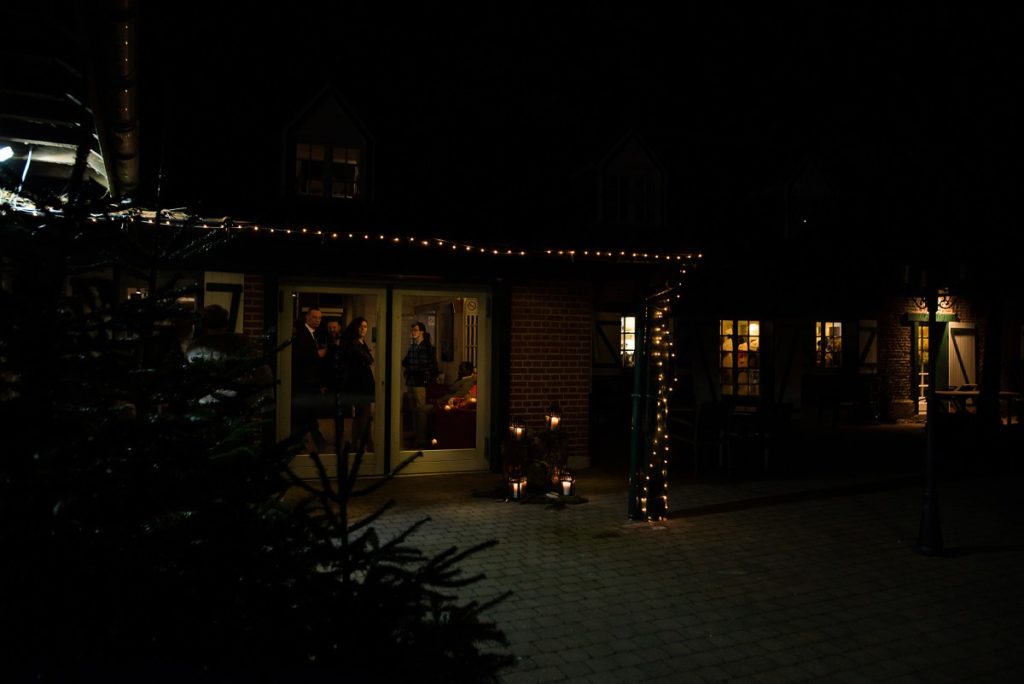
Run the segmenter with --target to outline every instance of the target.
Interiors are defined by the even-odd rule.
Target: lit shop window
[[[722,395],[745,396],[758,396],[760,392],[760,331],[759,320],[720,320],[720,362],[722,391]]]

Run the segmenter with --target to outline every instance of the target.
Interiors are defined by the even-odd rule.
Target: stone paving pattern
[[[398,478],[379,492],[399,504],[376,525],[385,538],[425,515],[433,519],[410,540],[427,553],[497,538],[500,544],[463,562],[466,573],[484,572],[487,579],[460,592],[463,599],[486,600],[509,589],[515,594],[486,614],[506,632],[518,664],[503,674],[503,682],[1024,682],[1024,534],[1019,475],[978,474],[942,480],[938,493],[947,554],[938,558],[914,552],[924,491],[920,477],[842,473],[815,477],[766,477],[719,480],[682,478],[670,488],[671,519],[658,523],[630,522],[626,515],[626,479],[623,472],[597,468],[579,473],[578,491],[588,502],[569,506],[515,503],[478,493],[495,490],[497,474],[471,474]],[[354,513],[373,503],[361,499]]]

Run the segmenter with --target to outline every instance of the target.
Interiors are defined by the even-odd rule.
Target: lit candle
[[[510,420],[509,429],[511,438],[515,441],[520,441],[523,439],[525,432],[525,426],[520,418],[514,417]]]
[[[562,493],[564,496],[568,496],[571,494],[572,486],[572,481],[562,481],[561,483],[562,489]]]

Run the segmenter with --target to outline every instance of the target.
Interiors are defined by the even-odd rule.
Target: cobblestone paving
[[[485,572],[486,579],[462,592],[462,598],[484,600],[511,589],[513,596],[487,613],[506,632],[518,664],[504,673],[504,682],[1024,682],[1024,528],[1017,479],[976,477],[942,484],[939,491],[946,556],[924,556],[914,552],[923,487],[905,478],[838,477],[818,479],[680,484],[670,490],[672,518],[660,523],[629,522],[626,517],[626,480],[618,475],[593,470],[579,473],[578,491],[588,502],[565,507],[511,503],[473,493],[494,490],[497,475],[483,474],[400,478],[380,491],[399,503],[377,527],[385,537],[427,514],[432,519],[412,540],[427,553],[497,538],[499,545],[464,561],[466,573]]]

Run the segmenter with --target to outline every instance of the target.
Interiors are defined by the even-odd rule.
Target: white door
[[[295,284],[283,284],[277,323],[279,345],[290,340],[297,322],[302,322],[308,309],[313,305],[321,310],[321,322],[316,335],[326,343],[329,323],[336,322],[343,329],[357,317],[366,318],[368,325],[367,342],[374,356],[373,374],[376,387],[375,400],[370,406],[370,437],[360,470],[360,475],[378,475],[384,473],[383,443],[385,439],[381,412],[384,395],[385,365],[387,357],[385,346],[387,320],[386,309],[386,290],[377,288]],[[278,354],[278,376],[280,380],[277,395],[277,437],[285,439],[292,431],[292,346],[287,346]],[[335,450],[335,418],[324,416],[317,421],[326,446],[322,447],[322,460],[329,474],[335,477],[337,465]],[[302,451],[292,462],[293,471],[302,478],[317,478],[317,467],[306,451]],[[345,417],[340,424],[342,442],[353,442],[354,415]],[[325,396],[325,406],[331,407],[330,396]],[[324,362],[324,376],[330,371]]]
[[[422,449],[423,455],[404,470],[402,474],[417,474],[487,470],[489,466],[485,447],[490,414],[490,320],[487,314],[488,292],[463,289],[426,290],[396,289],[393,294],[392,312],[391,383],[391,464],[393,468]],[[429,336],[437,373],[425,386],[414,380],[407,383],[403,363],[412,345],[411,329],[414,324],[422,324]]]
[[[974,328],[958,327],[962,324],[953,323],[949,324],[948,365],[949,370],[948,382],[949,386],[977,385],[975,357],[976,358],[975,332]]]

